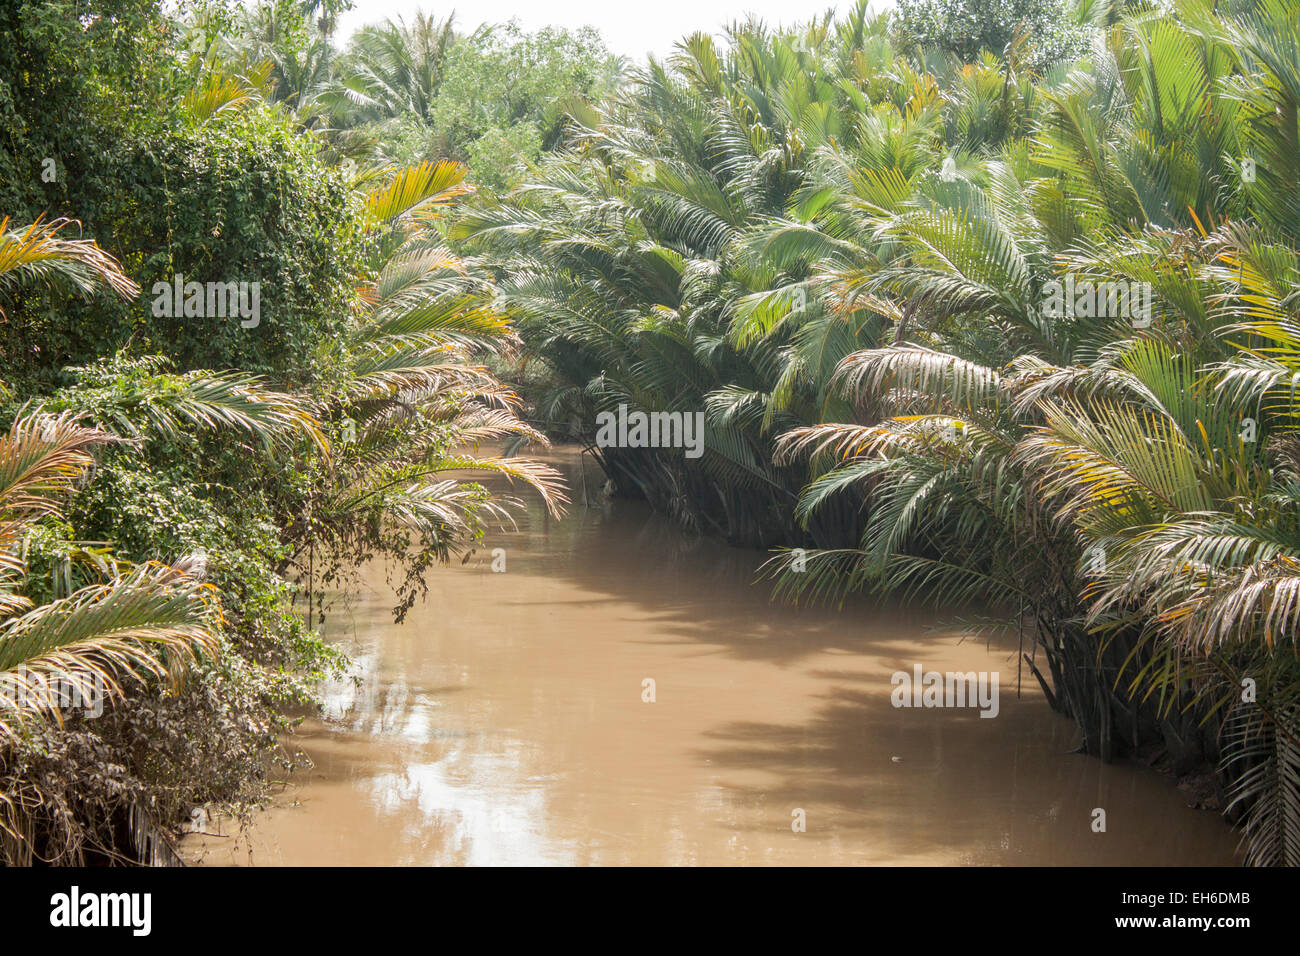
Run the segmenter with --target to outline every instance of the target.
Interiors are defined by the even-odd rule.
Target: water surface
[[[431,573],[429,599],[394,626],[383,569],[371,569],[354,611],[333,618],[326,634],[353,656],[360,681],[329,684],[323,716],[308,720],[294,740],[316,764],[293,780],[248,832],[187,838],[187,856],[216,865],[600,864],[941,864],[1136,865],[1233,864],[1236,839],[1217,814],[1188,808],[1171,780],[1142,767],[1106,765],[1077,753],[1073,724],[1051,713],[1027,672],[1018,697],[1015,643],[990,648],[955,629],[937,632],[935,612],[861,603],[842,611],[772,605],[765,585],[752,585],[761,554],[686,535],[633,502],[584,507],[574,452],[559,450],[551,458],[570,472],[576,506],[559,522],[533,511],[516,532],[493,534],[467,563]],[[895,709],[890,702],[890,675],[920,663],[925,670],[1000,672],[1000,715],[982,720],[973,709]],[[1092,832],[1093,809],[1106,810],[1106,833]],[[504,548],[505,573],[492,572],[493,548]],[[655,703],[642,701],[646,678],[655,681]],[[791,831],[796,809],[806,816],[806,832]],[[603,480],[589,462],[588,493]]]

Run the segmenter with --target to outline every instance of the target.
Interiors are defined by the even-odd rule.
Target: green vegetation
[[[194,807],[213,803],[241,813],[263,801],[269,772],[296,759],[279,745],[295,706],[311,702],[311,683],[344,664],[311,630],[358,565],[376,558],[396,567],[395,612],[399,618],[420,598],[429,567],[464,552],[522,501],[484,488],[475,475],[494,475],[531,490],[556,514],[566,499],[552,469],[527,459],[478,453],[482,443],[546,441],[517,416],[519,401],[480,361],[516,349],[516,336],[494,306],[491,281],[445,246],[441,231],[446,212],[468,192],[464,165],[437,157],[398,168],[371,151],[356,166],[308,113],[287,109],[264,64],[247,71],[202,53],[209,8],[196,20],[168,21],[151,2],[9,4],[0,15],[0,100],[7,112],[0,158],[10,215],[0,226],[0,408],[6,435],[0,439],[0,860],[11,863],[171,862],[171,838]]]
[[[1161,761],[1179,775],[1217,768],[1252,864],[1300,863],[1300,575],[1296,375],[1299,368],[1300,10],[1294,0],[1224,3],[1185,0],[1168,12],[1158,6],[1086,5],[1074,11],[1069,32],[1035,30],[1058,6],[1006,4],[981,21],[975,5],[902,3],[895,23],[864,10],[783,33],[746,23],[725,40],[690,35],[668,63],[652,63],[600,107],[576,110],[567,149],[544,158],[535,175],[501,198],[485,197],[457,219],[455,234],[496,264],[503,305],[556,375],[541,408],[594,447],[596,414],[624,404],[641,411],[706,411],[705,456],[693,461],[666,449],[593,447],[617,487],[686,522],[745,544],[787,548],[767,566],[783,596],[810,601],[876,588],[982,610],[980,625],[1022,635],[1025,662],[1055,707],[1078,721],[1088,753]]]
[[[627,68],[588,31],[526,34],[511,24],[464,34],[436,17],[366,27],[340,47],[332,35],[345,1],[193,2],[169,18],[154,0],[18,0],[0,13],[0,405],[0,675],[19,690],[0,696],[0,860],[165,861],[169,831],[196,805],[255,806],[292,707],[341,663],[311,630],[356,566],[376,557],[398,565],[397,618],[418,602],[430,567],[464,551],[520,501],[488,491],[473,475],[505,476],[559,511],[566,500],[554,472],[535,461],[478,454],[479,443],[544,443],[543,431],[583,440],[617,487],[694,528],[777,553],[765,568],[779,595],[804,602],[878,589],[979,611],[979,627],[1019,634],[1026,671],[1080,728],[1087,753],[1159,762],[1180,775],[1216,773],[1252,864],[1300,863],[1300,111],[1300,1],[1138,3],[902,0],[894,17],[855,10],[784,31],[748,21],[720,39],[691,34],[668,61]],[[705,452],[596,446],[596,415],[618,409],[706,414]],[[201,292],[258,282],[258,312],[203,312]],[[93,720],[34,692],[49,683],[110,702]],[[530,362],[530,408],[497,376],[522,349]],[[196,312],[156,304],[175,281]]]

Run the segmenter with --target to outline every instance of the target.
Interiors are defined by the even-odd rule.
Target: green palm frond
[[[106,379],[101,368],[71,369],[83,379],[38,407],[53,413],[75,413],[116,435],[133,440],[144,438],[151,432],[160,437],[172,437],[196,428],[243,433],[267,447],[306,438],[325,452],[329,448],[318,423],[304,402],[289,394],[269,389],[258,376],[238,372],[212,373],[198,371],[179,374],[168,373],[156,367],[141,369],[145,374],[111,375]]]
[[[58,514],[62,503],[94,463],[93,451],[116,440],[113,435],[82,425],[75,414],[52,415],[29,411],[16,419],[7,433],[0,437],[0,550],[10,550],[25,526],[47,515]]]
[[[63,278],[84,294],[90,293],[103,284],[123,298],[132,299],[140,293],[139,286],[124,274],[119,263],[92,240],[61,238],[60,233],[74,224],[72,220],[58,219],[46,222],[39,219],[30,225],[10,228],[10,219],[6,217],[0,220],[0,293],[9,291],[19,284]]]

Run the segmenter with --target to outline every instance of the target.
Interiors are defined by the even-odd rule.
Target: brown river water
[[[327,685],[322,716],[308,719],[288,744],[307,752],[315,768],[297,772],[247,830],[216,820],[183,842],[184,856],[209,865],[867,864],[1232,865],[1237,838],[1216,813],[1190,809],[1172,779],[1142,767],[1111,765],[1077,754],[1074,725],[1051,712],[1027,671],[1017,694],[1016,643],[990,646],[965,636],[932,610],[859,602],[840,610],[771,604],[766,583],[752,583],[764,555],[684,533],[636,503],[604,501],[584,508],[575,452],[560,448],[548,457],[569,473],[575,506],[558,522],[532,510],[515,531],[492,534],[467,562],[431,573],[429,598],[395,626],[383,568],[371,569],[354,608],[331,619],[326,635],[352,655],[354,677]],[[969,708],[894,708],[890,675],[923,671],[999,672],[1000,712],[990,720]],[[585,483],[591,496],[604,479],[589,461]],[[492,571],[493,548],[504,548],[505,572]],[[1105,833],[1092,830],[1096,808],[1105,809]],[[654,702],[642,700],[645,679],[654,680]]]

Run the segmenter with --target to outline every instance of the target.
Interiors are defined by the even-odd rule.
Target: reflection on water
[[[323,717],[306,723],[295,741],[315,761],[246,834],[187,838],[186,853],[209,864],[1121,864],[1232,864],[1235,838],[1216,814],[1188,809],[1169,778],[1076,755],[1073,726],[1050,712],[1032,681],[1018,700],[1014,645],[992,647],[933,631],[930,612],[861,603],[842,612],[771,605],[766,587],[750,585],[763,555],[687,536],[634,504],[619,503],[573,511],[559,523],[533,513],[519,531],[491,536],[470,562],[432,573],[428,600],[395,627],[381,569],[373,572],[355,612],[334,618],[329,636],[352,654],[360,684],[345,679],[327,687]],[[976,710],[892,708],[890,676],[917,664],[930,671],[1000,671],[1002,708],[996,719],[980,719]],[[1091,832],[1092,810],[1107,811],[1107,833]],[[571,470],[577,493],[576,456],[558,451],[554,460]],[[506,549],[506,573],[490,570],[494,547]],[[655,679],[656,702],[642,702],[643,679]],[[806,833],[790,828],[795,809],[806,812]]]

